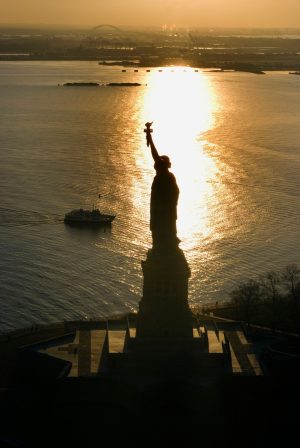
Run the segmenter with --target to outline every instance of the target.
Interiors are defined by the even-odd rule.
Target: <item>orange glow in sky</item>
[[[122,26],[130,25],[137,26],[160,26],[164,24],[182,26],[254,27],[300,27],[300,0],[253,0],[249,1],[229,0],[153,0],[149,3],[143,0],[20,0],[0,0],[0,7],[1,13],[0,24],[18,23],[33,24],[46,24],[89,25],[94,26],[105,23]]]

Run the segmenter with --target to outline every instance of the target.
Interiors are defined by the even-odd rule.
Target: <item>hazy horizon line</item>
[[[109,23],[105,22],[103,25],[115,26],[121,29],[133,28],[140,29],[163,29],[164,27],[167,29],[183,29],[188,28],[210,30],[222,29],[233,30],[300,30],[300,26],[242,26],[231,26],[209,25],[178,25],[174,24],[150,25],[124,25],[116,23]],[[29,23],[31,24],[20,22],[3,22],[5,23],[0,23],[0,27],[24,27],[28,28],[33,27],[33,28],[38,27],[51,28],[55,27],[62,28],[70,28],[91,29],[98,26],[102,25],[94,23],[82,25],[76,24],[46,23]]]

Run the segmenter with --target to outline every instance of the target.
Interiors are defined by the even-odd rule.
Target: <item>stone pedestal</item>
[[[147,257],[146,261],[142,261],[142,266],[144,279],[143,292],[143,296],[140,302],[139,307],[136,335],[138,339],[163,339],[170,340],[180,338],[193,338],[193,326],[192,315],[188,305],[188,280],[190,276],[190,270],[182,250],[176,246],[166,251],[153,248],[148,251]]]

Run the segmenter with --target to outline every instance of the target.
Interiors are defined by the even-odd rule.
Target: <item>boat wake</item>
[[[31,226],[45,224],[55,224],[63,222],[61,215],[55,214],[44,214],[31,210],[16,209],[12,209],[0,207],[0,227],[15,226]]]

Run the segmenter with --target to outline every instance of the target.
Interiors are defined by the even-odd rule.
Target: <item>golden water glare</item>
[[[153,72],[149,75],[147,88],[141,113],[143,122],[153,121],[153,137],[159,154],[169,155],[172,165],[171,170],[176,176],[180,191],[177,226],[179,236],[182,241],[181,247],[187,249],[192,248],[198,239],[208,236],[212,231],[208,210],[209,203],[208,199],[212,194],[213,185],[212,181],[216,176],[218,170],[214,161],[210,156],[206,146],[205,132],[214,127],[214,114],[218,107],[217,99],[209,79],[206,74],[187,67],[172,67]],[[153,169],[153,162],[149,151],[146,156],[147,164]]]

